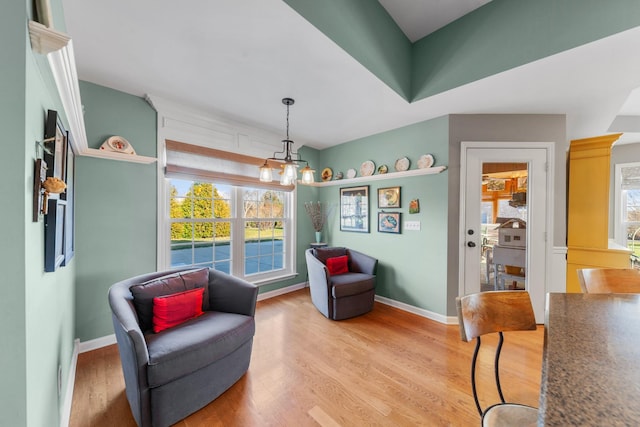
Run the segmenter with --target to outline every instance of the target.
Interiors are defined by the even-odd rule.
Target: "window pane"
[[[244,273],[238,273],[243,277],[249,274],[256,274],[283,269],[285,251],[284,247],[285,223],[285,203],[291,194],[278,191],[220,185],[211,183],[171,179],[170,184],[170,209],[171,267],[187,265],[210,267],[233,275],[233,257],[232,225],[235,220],[234,214],[249,219],[243,223],[244,232],[236,236],[239,244],[244,245]],[[239,209],[234,208],[234,203],[238,203]]]
[[[261,272],[271,271],[282,268],[283,264],[283,232],[282,228],[275,228],[275,221],[247,221],[245,228],[245,275],[253,274]]]
[[[625,190],[626,196],[626,211],[625,213],[626,221],[640,221],[640,190]]]
[[[189,265],[193,263],[193,223],[173,223],[171,226],[171,265],[172,267],[176,266]]]
[[[213,195],[214,199],[213,203],[214,215],[215,218],[219,218],[228,219],[232,217],[232,211],[231,194],[232,194],[230,186],[220,186],[216,185],[213,190]]]
[[[527,221],[527,212],[526,208],[519,208],[513,207],[509,205],[509,200],[505,199],[498,200],[498,217],[507,218],[518,218]]]
[[[243,213],[243,218],[256,218],[258,215],[258,202],[259,190],[247,188],[243,190]]]
[[[224,261],[226,262],[216,262],[215,264],[215,268],[217,271],[221,271],[228,274],[231,274],[231,272],[230,268],[231,264],[229,261]]]
[[[193,183],[192,181],[175,179],[171,179],[170,181],[171,197],[185,197],[190,190]]]

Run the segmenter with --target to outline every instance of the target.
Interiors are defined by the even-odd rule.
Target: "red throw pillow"
[[[194,289],[163,296],[153,297],[153,330],[157,333],[165,329],[176,326],[192,318],[199,316],[203,314],[202,307],[204,288]]]
[[[347,254],[342,256],[327,258],[326,265],[331,275],[336,275],[343,274],[348,272],[348,258]]]

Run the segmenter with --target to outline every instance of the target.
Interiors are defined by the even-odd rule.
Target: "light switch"
[[[419,221],[405,221],[404,226],[404,230],[409,231],[419,231],[421,228],[421,222]]]

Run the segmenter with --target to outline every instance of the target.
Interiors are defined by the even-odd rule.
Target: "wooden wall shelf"
[[[45,55],[52,52],[59,50],[67,46],[71,38],[66,34],[55,30],[55,29],[47,27],[40,23],[33,21],[29,21],[28,25],[32,49],[38,53]]]
[[[79,155],[98,158],[102,158],[121,161],[144,164],[149,164],[157,161],[157,158],[144,156],[127,154],[123,153],[107,151],[98,149],[87,148]]]
[[[434,174],[439,174],[448,168],[445,166],[436,166],[434,167],[420,169],[416,169],[400,172],[394,172],[383,174],[379,174],[368,176],[364,176],[352,178],[320,182],[315,182],[311,184],[304,184],[298,180],[298,184],[319,187],[335,186],[356,183],[360,183],[373,181],[394,179]]]

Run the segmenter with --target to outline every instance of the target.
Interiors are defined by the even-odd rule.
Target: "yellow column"
[[[580,292],[576,269],[582,268],[627,268],[630,264],[629,257],[630,251],[625,248],[616,248],[609,244],[608,226],[610,175],[610,158],[611,146],[622,134],[608,135],[571,141],[569,155],[568,221],[567,226],[568,237],[567,270],[567,292]]]

